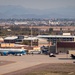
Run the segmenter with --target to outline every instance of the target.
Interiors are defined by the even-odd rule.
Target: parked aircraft
[[[5,48],[0,48],[0,55],[2,56],[6,56],[12,54],[13,55],[17,55],[15,56],[19,55],[20,56],[26,54],[26,50],[24,49],[17,49]]]

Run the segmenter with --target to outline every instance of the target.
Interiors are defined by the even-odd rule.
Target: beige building
[[[49,41],[48,43],[47,39],[41,38],[39,38],[38,42],[38,46],[40,46],[40,47],[44,45],[45,46],[49,46]]]
[[[1,42],[0,47],[14,47],[16,45],[13,43],[2,43]]]

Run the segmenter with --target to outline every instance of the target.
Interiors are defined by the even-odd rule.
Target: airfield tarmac
[[[23,55],[23,56],[13,56],[11,55],[11,56],[0,56],[0,63],[1,65],[0,65],[0,75],[2,75],[2,74],[6,74],[6,73],[14,72],[14,71],[22,70],[22,69],[29,68],[29,67],[33,67],[37,65],[44,64],[46,63],[47,64],[48,63],[48,64],[51,63],[52,64],[52,63],[55,63],[56,64],[56,63],[58,64],[58,63],[73,63],[75,60],[71,59],[70,56],[66,54],[59,54],[59,55],[56,55],[56,57],[50,57],[48,55]],[[5,60],[6,62],[9,62],[5,64],[2,64],[5,63]],[[3,61],[3,62],[2,62]],[[10,63],[9,63],[10,62]]]

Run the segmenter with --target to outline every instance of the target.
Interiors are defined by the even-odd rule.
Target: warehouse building
[[[60,42],[57,42],[56,47],[56,52],[59,53],[66,53],[70,50],[75,50],[75,42],[70,42],[72,41],[66,42],[62,42],[64,41]]]
[[[56,52],[57,53],[65,53],[69,50],[75,50],[75,36],[69,35],[39,35],[36,37],[46,40],[44,41],[43,41],[39,44],[42,44],[42,47],[45,43],[46,44],[50,47],[50,51],[54,53]]]

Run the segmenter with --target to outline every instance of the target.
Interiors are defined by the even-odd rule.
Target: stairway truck
[[[13,55],[18,56],[19,55],[20,56],[26,54],[26,50],[24,49],[10,49],[12,48],[6,49],[0,48],[0,55],[2,56]]]

